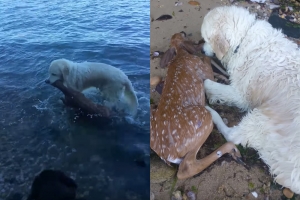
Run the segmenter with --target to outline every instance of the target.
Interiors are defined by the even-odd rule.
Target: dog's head
[[[242,39],[246,34],[248,30],[255,21],[255,16],[249,13],[247,9],[241,7],[231,6],[223,6],[211,10],[204,18],[203,23],[201,27],[201,34],[205,42],[202,49],[202,53],[208,56],[216,56],[220,61],[226,55],[231,48],[236,48],[240,43]]]
[[[70,68],[70,61],[69,61],[65,59],[59,59],[52,61],[49,68],[48,73],[49,71],[49,77],[45,82],[49,84],[51,84],[58,80],[64,81],[66,78],[66,76],[68,76]]]

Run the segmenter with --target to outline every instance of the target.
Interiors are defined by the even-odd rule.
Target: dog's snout
[[[50,84],[50,80],[48,79],[46,79],[45,82],[46,84]]]

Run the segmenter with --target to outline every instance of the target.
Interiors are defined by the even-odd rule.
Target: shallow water
[[[133,160],[147,158],[149,151],[149,49],[150,42],[149,21],[149,1],[138,0],[124,1],[119,0],[109,1],[98,1],[86,0],[73,2],[69,1],[18,1],[0,1],[0,136],[1,141],[0,150],[0,199],[5,199],[10,195],[18,192],[27,197],[32,182],[35,175],[45,168],[53,168],[63,170],[74,178],[79,186],[79,193],[85,195],[88,200],[101,199],[149,199],[149,163],[144,166],[139,165]],[[99,124],[94,119],[76,118],[74,111],[66,108],[58,99],[63,96],[59,90],[44,83],[47,76],[48,67],[51,61],[59,58],[64,58],[79,62],[87,61],[107,63],[122,69],[129,77],[137,93],[140,105],[137,119],[120,120],[112,125]]]

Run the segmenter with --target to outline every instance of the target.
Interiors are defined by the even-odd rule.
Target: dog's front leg
[[[243,110],[246,110],[247,108],[245,101],[239,93],[230,85],[226,85],[215,82],[208,79],[207,78],[204,82],[205,92],[210,104],[216,104],[216,103],[229,105],[230,106],[236,106]]]

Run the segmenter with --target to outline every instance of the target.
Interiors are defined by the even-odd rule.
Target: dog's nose
[[[50,84],[50,83],[49,79],[46,79],[45,82],[46,84]]]

